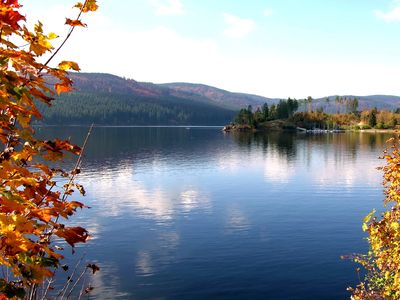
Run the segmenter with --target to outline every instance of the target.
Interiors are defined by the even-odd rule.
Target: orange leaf
[[[74,26],[72,27],[78,26],[87,27],[87,24],[83,23],[79,20],[74,20],[67,18],[66,17],[66,21],[65,24],[67,25]]]
[[[49,103],[55,98],[50,97],[46,95],[41,91],[35,88],[31,88],[30,91],[31,95],[32,95],[38,99],[42,100],[47,103]]]
[[[55,89],[59,96],[62,92],[68,92],[72,90],[72,87],[70,85],[62,84],[55,84]]]
[[[31,210],[32,214],[39,218],[41,220],[45,222],[47,222],[51,221],[52,217],[55,215],[56,215],[53,209],[51,208],[42,208],[44,209],[39,209]]]

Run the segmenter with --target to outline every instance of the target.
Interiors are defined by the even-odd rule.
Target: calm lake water
[[[361,228],[362,218],[374,208],[381,208],[383,196],[381,184],[381,173],[375,168],[383,163],[379,158],[389,134],[348,133],[316,135],[300,134],[235,135],[222,133],[220,128],[98,128],[94,129],[85,157],[80,181],[88,191],[83,200],[91,209],[81,211],[73,221],[89,229],[93,236],[87,245],[79,246],[75,258],[85,253],[85,259],[97,262],[102,270],[93,277],[94,290],[91,299],[333,299],[349,299],[346,287],[357,284],[356,264],[339,259],[341,255],[368,251]],[[71,137],[77,144],[81,144],[88,128],[70,127],[66,128],[38,128],[41,134]]]

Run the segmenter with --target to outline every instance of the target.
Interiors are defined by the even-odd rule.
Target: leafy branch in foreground
[[[380,218],[375,216],[375,210],[364,218],[363,229],[369,235],[367,239],[371,248],[367,255],[358,255],[353,258],[356,262],[360,263],[366,270],[366,275],[364,281],[359,284],[356,288],[348,288],[352,294],[351,299],[358,300],[386,299],[391,300],[400,299],[400,146],[400,135],[387,141],[392,144],[390,150],[386,150],[382,158],[386,160],[386,165],[380,168],[383,172],[383,184],[385,188],[385,196],[384,205],[390,207],[382,213]]]
[[[61,61],[56,68],[48,65],[68,39],[76,26],[84,26],[80,19],[82,14],[97,9],[96,0],[89,0],[75,5],[79,12],[76,20],[67,20],[66,24],[70,27],[67,36],[56,50],[50,42],[59,36],[53,33],[45,33],[42,23],[38,22],[31,32],[25,25],[26,18],[19,11],[21,6],[17,0],[2,0],[0,4],[0,140],[4,149],[0,154],[0,263],[3,274],[0,280],[0,297],[35,299],[37,286],[53,276],[53,270],[59,266],[62,256],[52,241],[55,236],[66,241],[71,246],[87,240],[89,234],[84,228],[67,226],[61,222],[73,215],[78,208],[83,208],[85,204],[75,201],[69,201],[68,197],[75,189],[83,191],[82,187],[73,180],[79,171],[79,164],[70,173],[51,167],[52,162],[62,160],[68,153],[81,154],[81,149],[68,141],[58,140],[41,140],[35,137],[31,122],[33,118],[41,119],[41,115],[36,105],[39,101],[51,106],[54,94],[72,90],[72,82],[68,76],[67,70],[79,71],[79,66],[73,61]],[[59,187],[55,180],[56,176],[69,178],[66,185]],[[42,55],[50,55],[45,63],[40,62]],[[17,46],[18,42],[25,46]]]

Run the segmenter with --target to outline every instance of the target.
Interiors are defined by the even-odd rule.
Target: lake
[[[368,246],[361,228],[362,218],[373,209],[382,207],[381,173],[375,169],[384,163],[378,159],[390,135],[365,133],[307,134],[272,133],[268,134],[224,134],[219,127],[95,127],[90,139],[79,180],[86,187],[87,197],[74,197],[92,207],[79,213],[72,221],[85,227],[92,233],[92,240],[77,248],[76,259],[85,252],[85,259],[96,262],[102,269],[93,278],[93,299],[349,299],[346,288],[358,282],[355,263],[339,259],[341,255],[367,251]],[[53,136],[71,137],[75,143],[81,144],[88,128],[75,127],[55,128],[38,128],[38,133]]]

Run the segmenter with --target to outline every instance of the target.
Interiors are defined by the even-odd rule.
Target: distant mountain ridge
[[[111,74],[95,73],[71,73],[71,77],[74,82],[74,88],[79,91],[88,91],[121,94],[131,94],[146,97],[160,97],[171,96],[187,100],[209,103],[215,105],[234,110],[237,110],[248,105],[259,106],[266,102],[276,102],[280,99],[273,99],[250,94],[229,92],[225,90],[203,84],[185,83],[173,83],[157,84],[146,82],[139,82],[132,79],[126,79]]]
[[[203,84],[185,83],[178,82],[174,83],[157,84],[137,81],[103,73],[69,73],[74,83],[75,92],[59,96],[52,108],[41,106],[44,117],[44,123],[51,124],[84,124],[93,123],[108,125],[221,125],[231,122],[239,109],[250,105],[254,108],[259,107],[266,103],[270,105],[278,103],[279,99],[243,93],[236,93]],[[340,96],[342,97],[357,97],[360,109],[366,109],[374,107],[392,110],[400,107],[400,97],[384,95],[360,96]],[[313,108],[321,107],[328,112],[336,112],[335,96],[313,99]]]
[[[252,94],[232,92],[208,85],[202,84],[179,82],[157,84],[146,82],[139,82],[132,79],[126,79],[114,75],[103,73],[71,73],[75,88],[79,91],[99,91],[120,94],[132,94],[147,97],[153,97],[172,96],[186,100],[198,101],[212,104],[234,110],[238,110],[249,105],[255,107],[260,106],[265,103],[272,104],[277,103],[280,98],[270,98]],[[330,104],[334,104],[336,96],[347,98],[358,98],[360,109],[368,109],[376,106],[379,109],[395,109],[400,107],[400,96],[388,95],[371,95],[367,96],[347,95],[333,95],[314,99],[314,104],[316,107],[325,103],[327,98],[330,100]]]
[[[159,85],[166,87],[174,91],[173,95],[180,96],[195,95],[199,97],[204,97],[217,104],[223,107],[227,107],[233,109],[239,109],[251,105],[256,107],[262,105],[267,102],[270,103],[275,103],[279,101],[279,99],[268,98],[256,95],[242,93],[238,93],[230,92],[225,90],[210,86],[202,84],[186,83],[168,83]]]
[[[332,96],[326,97],[316,99],[316,104],[322,106],[326,105],[326,99],[328,98],[330,103],[330,107],[335,106],[335,101],[336,97],[347,98],[357,98],[359,102],[359,110],[370,109],[376,107],[379,109],[395,110],[394,109],[400,108],[400,97],[391,95],[372,95],[366,96],[344,95],[336,95]]]

